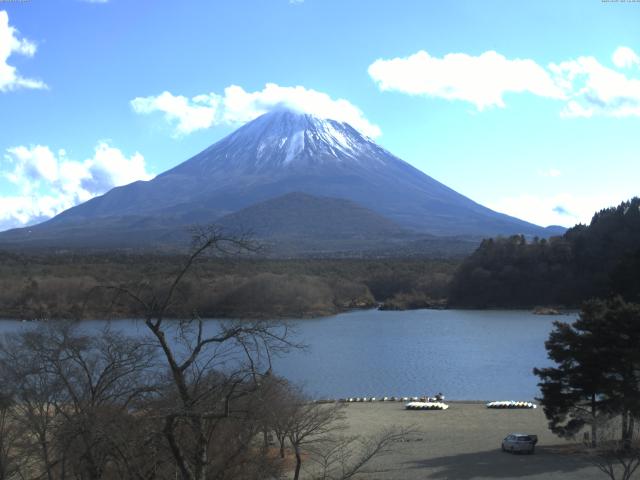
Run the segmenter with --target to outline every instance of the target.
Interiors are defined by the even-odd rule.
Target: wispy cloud
[[[569,101],[561,115],[565,117],[583,117],[588,118],[596,115],[617,117],[640,116],[640,79],[632,77],[625,73],[606,67],[593,57],[580,57],[576,59],[550,65],[549,69],[553,72],[555,81],[566,91]],[[613,58],[613,62],[626,67],[632,65],[628,52],[635,54],[631,49],[626,49],[627,54]]]
[[[555,178],[561,176],[562,172],[560,170],[553,168],[549,168],[551,169],[544,170],[540,170],[538,171],[538,175],[544,177],[548,177]]]
[[[554,212],[560,215],[565,216],[574,217],[566,208],[561,205],[557,205],[551,210]]]
[[[496,211],[508,214],[542,226],[559,225],[570,227],[578,223],[588,224],[596,212],[602,209],[617,205],[624,201],[628,200],[634,196],[634,192],[627,192],[622,191],[607,193],[595,193],[591,195],[581,195],[566,193],[560,193],[552,195],[545,195],[525,194],[501,198],[497,200],[486,202],[486,206]]]
[[[49,218],[69,208],[107,191],[116,186],[124,185],[137,180],[148,180],[154,177],[147,171],[144,158],[139,152],[127,157],[122,151],[101,140],[95,147],[93,156],[82,161],[70,159],[65,150],[52,151],[50,147],[41,145],[25,146],[18,146],[7,149],[0,167],[0,173],[18,188],[19,194],[10,196],[0,194],[0,230],[21,226]]]
[[[22,88],[29,89],[43,89],[48,88],[46,84],[39,80],[27,78],[20,75],[15,67],[8,63],[10,57],[14,54],[22,55],[28,57],[33,57],[37,49],[36,44],[25,38],[20,38],[19,32],[15,28],[9,24],[9,17],[7,12],[0,10],[0,92],[4,92]]]
[[[640,58],[631,48],[622,46],[616,49],[612,56],[612,63],[617,70],[603,65],[593,57],[587,56],[542,66],[532,59],[509,59],[493,50],[474,56],[463,53],[450,53],[440,58],[432,56],[427,51],[420,51],[407,57],[377,60],[369,66],[368,73],[382,91],[394,91],[412,95],[470,102],[479,111],[492,107],[502,108],[506,106],[505,95],[527,93],[535,96],[564,102],[564,107],[559,114],[565,118],[603,116],[621,117],[640,116],[640,67]]]
[[[261,91],[247,92],[240,86],[232,85],[224,89],[224,94],[211,93],[198,95],[190,98],[180,95],[175,95],[167,91],[156,96],[138,97],[130,102],[135,113],[146,114],[159,112],[164,114],[164,119],[174,127],[174,135],[179,136],[220,124],[237,125],[247,122],[273,109],[285,106],[301,112],[312,114],[322,118],[329,118],[348,123],[367,136],[376,137],[381,134],[380,128],[367,120],[361,110],[345,99],[333,99],[328,94],[301,86],[285,87],[269,82]]]

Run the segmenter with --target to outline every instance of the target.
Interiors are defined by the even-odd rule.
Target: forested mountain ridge
[[[476,251],[463,262],[453,279],[450,289],[449,302],[451,306],[474,307],[532,307],[538,305],[552,305],[575,307],[588,298],[621,295],[628,301],[640,301],[640,198],[636,197],[617,206],[597,212],[588,226],[580,224],[570,229],[562,236],[528,241],[522,236],[500,237],[484,240]]]

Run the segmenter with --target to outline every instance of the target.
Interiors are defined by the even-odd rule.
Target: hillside
[[[450,291],[450,304],[455,306],[474,307],[532,307],[536,305],[554,305],[575,307],[588,298],[621,295],[628,301],[640,301],[640,198],[634,198],[615,207],[602,210],[594,215],[590,225],[578,225],[566,232],[563,236],[529,241],[521,236],[504,237],[485,240],[475,252],[464,261],[454,277]]]
[[[256,204],[218,219],[218,224],[231,230],[250,228],[255,235],[261,238],[301,237],[325,240],[335,238],[381,238],[406,235],[406,231],[392,221],[351,201],[333,198],[321,197],[295,192]]]

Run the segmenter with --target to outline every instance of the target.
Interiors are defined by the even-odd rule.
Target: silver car
[[[502,450],[510,452],[525,452],[530,454],[534,453],[536,443],[538,439],[536,435],[513,433],[503,439],[502,444]]]

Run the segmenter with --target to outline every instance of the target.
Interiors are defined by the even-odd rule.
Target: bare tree
[[[417,432],[413,430],[394,427],[382,430],[371,436],[347,436],[340,433],[347,429],[344,421],[346,404],[336,403],[321,403],[313,402],[303,394],[299,388],[287,385],[277,405],[279,410],[271,418],[271,427],[275,429],[282,451],[284,447],[283,431],[295,454],[296,462],[293,479],[298,480],[301,476],[303,458],[307,458],[312,462],[308,474],[315,480],[347,480],[362,472],[365,467],[375,458],[389,453],[395,443]]]
[[[21,430],[15,421],[14,408],[15,404],[10,394],[0,392],[0,480],[8,480],[14,478],[22,469],[24,460],[20,454],[18,447],[23,437]]]
[[[346,404],[335,403],[329,404],[321,404],[313,402],[296,389],[291,389],[288,409],[286,411],[288,418],[288,423],[285,428],[287,436],[295,455],[296,461],[294,480],[299,480],[302,465],[303,451],[317,445],[331,441],[330,435],[335,433],[338,429],[344,428],[340,421],[344,419],[344,409]]]
[[[317,473],[313,476],[313,480],[349,480],[361,472],[375,458],[379,458],[392,452],[395,443],[402,441],[414,434],[415,430],[392,427],[380,431],[375,435],[366,437],[354,436],[331,437],[329,441],[319,443],[310,449],[310,459],[317,467]]]
[[[608,477],[612,480],[629,480],[640,466],[640,430],[636,427],[629,432],[628,419],[616,417],[600,427],[600,440],[596,448],[591,448],[590,444],[586,446],[585,453],[589,461]],[[620,430],[624,432],[620,435]]]
[[[21,455],[38,461],[31,461],[30,475],[36,478],[45,478],[53,480],[53,470],[58,462],[54,452],[53,437],[57,422],[54,406],[60,401],[60,384],[45,372],[37,353],[30,348],[36,344],[28,343],[23,335],[10,335],[0,345],[0,377],[5,385],[11,385],[14,402],[13,408],[14,416],[13,420],[27,433],[21,445]]]
[[[33,465],[29,477],[64,478],[68,475],[91,479],[101,479],[118,460],[112,439],[115,433],[130,421],[130,413],[135,403],[156,390],[148,373],[154,364],[154,349],[108,328],[92,335],[81,332],[77,324],[55,322],[6,337],[0,348],[0,371],[5,381],[14,386],[17,420],[29,434],[32,444],[23,448],[23,456],[38,451],[40,461]]]
[[[262,396],[265,409],[262,419],[263,434],[265,437],[271,434],[275,435],[277,441],[280,459],[285,459],[285,450],[293,415],[300,400],[296,398],[292,393],[291,386],[287,380],[273,375],[269,375],[264,378]],[[264,441],[266,446],[267,438]]]
[[[295,345],[289,340],[289,331],[286,324],[262,321],[245,322],[227,321],[206,324],[194,311],[190,320],[168,321],[166,317],[180,308],[182,282],[202,257],[209,253],[227,256],[241,252],[256,251],[256,246],[247,237],[226,235],[216,228],[197,230],[194,235],[194,246],[192,252],[164,289],[158,291],[145,284],[134,287],[113,286],[108,288],[116,293],[114,300],[125,298],[137,305],[146,326],[156,341],[165,360],[174,402],[165,404],[163,411],[164,424],[162,431],[181,476],[184,480],[202,480],[214,474],[207,470],[212,466],[211,455],[215,455],[215,447],[223,444],[215,439],[216,430],[224,426],[224,419],[244,419],[248,413],[241,399],[248,397],[257,385],[256,378],[270,370],[272,354],[285,351]],[[237,456],[247,448],[246,442],[230,455]]]
[[[296,455],[295,479],[299,479],[304,456],[314,455],[323,479],[352,478],[373,458],[384,453],[397,434],[388,431],[375,438],[339,437],[335,434],[343,428],[343,404],[314,404],[297,389],[271,373],[272,356],[300,347],[291,341],[287,323],[260,321],[204,321],[193,311],[187,320],[171,320],[178,312],[182,316],[188,308],[183,283],[206,253],[225,255],[254,249],[246,238],[228,237],[214,229],[197,231],[193,251],[174,275],[152,288],[150,282],[102,287],[103,292],[111,293],[114,308],[123,300],[135,306],[143,321],[146,335],[134,338],[107,328],[99,332],[84,330],[82,324],[48,322],[34,329],[7,336],[0,343],[0,384],[11,385],[13,402],[0,405],[0,469],[5,479],[15,466],[14,458],[21,458],[21,477],[46,480],[87,479],[163,480],[180,476],[184,480],[281,478],[283,462],[273,458],[264,440],[274,431],[284,458],[287,441]],[[18,446],[5,431],[17,425],[21,441]],[[258,440],[263,435],[262,449]]]

